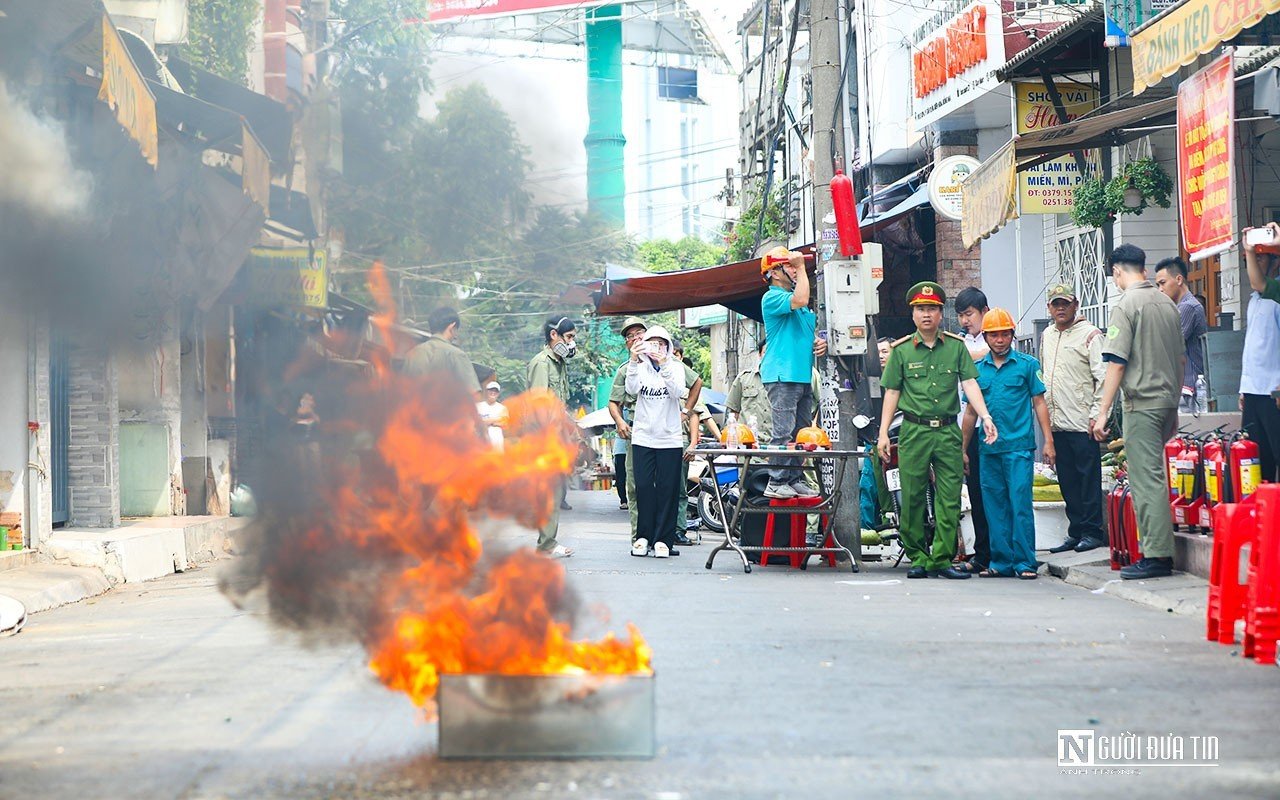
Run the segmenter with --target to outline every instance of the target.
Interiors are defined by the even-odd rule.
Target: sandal
[[[1022,571],[1017,573],[1017,578],[1024,580],[1035,580],[1038,576],[1038,572],[1030,570]]]
[[[1009,577],[1009,576],[996,570],[990,568],[986,568],[976,573],[979,577],[990,578],[996,578]]]
[[[961,572],[972,574],[980,574],[984,569],[981,565],[973,561],[961,561],[959,562],[953,562],[952,567]]]

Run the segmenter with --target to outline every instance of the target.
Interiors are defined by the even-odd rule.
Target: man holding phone
[[[815,356],[824,356],[827,351],[827,342],[816,335],[816,315],[809,307],[811,286],[802,254],[777,246],[761,258],[761,275],[769,285],[762,301],[762,313],[769,345],[762,358],[760,372],[770,404],[772,421],[770,444],[775,447],[786,447],[800,428],[807,426],[815,400],[811,383]],[[779,459],[780,466],[769,468],[769,482],[764,493],[766,497],[783,499],[818,496],[818,491],[804,482],[802,474],[795,467],[801,462],[799,458]]]
[[[1262,228],[1245,229],[1243,247],[1249,280],[1252,292],[1247,309],[1245,342],[1243,348],[1240,387],[1240,406],[1242,413],[1242,426],[1259,447],[1261,479],[1265,481],[1280,481],[1280,354],[1280,283],[1275,276],[1276,253],[1280,251],[1280,225],[1272,221]]]

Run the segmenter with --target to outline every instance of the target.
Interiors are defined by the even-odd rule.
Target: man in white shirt
[[[489,439],[494,446],[501,448],[503,443],[503,429],[506,425],[508,420],[508,413],[505,405],[498,401],[500,395],[501,387],[497,381],[490,381],[484,388],[484,399],[477,403],[477,409],[482,421],[486,425]]]
[[[1240,388],[1240,405],[1242,413],[1242,426],[1259,446],[1262,481],[1280,481],[1280,398],[1273,394],[1280,390],[1280,282],[1274,277],[1276,257],[1275,249],[1261,250],[1243,244],[1250,286],[1253,291],[1247,308],[1245,345],[1243,349]],[[1280,225],[1272,221],[1268,226],[1276,235],[1276,241],[1280,244]]]
[[[968,445],[969,469],[966,479],[973,521],[974,539],[974,550],[969,561],[960,568],[972,573],[980,572],[988,567],[990,559],[989,528],[980,484],[979,459],[979,440],[983,437],[975,435]],[[985,357],[989,351],[982,328],[984,316],[989,309],[986,294],[976,287],[968,287],[957,294],[954,304],[963,332],[963,339],[975,363]],[[962,415],[965,399],[961,391]]]

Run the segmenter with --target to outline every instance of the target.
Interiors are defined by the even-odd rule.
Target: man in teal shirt
[[[815,356],[825,355],[827,343],[816,336],[816,315],[808,307],[810,300],[810,285],[802,254],[779,247],[771,250],[761,259],[761,273],[769,286],[762,300],[762,314],[769,345],[761,361],[760,375],[770,402],[772,420],[770,444],[777,447],[793,442],[797,430],[808,425],[815,400],[811,386]],[[802,480],[803,474],[793,467],[800,465],[800,458],[778,459],[779,465],[768,469],[770,477],[764,495],[773,498],[815,497],[818,492]]]
[[[979,575],[983,577],[1017,577],[1028,580],[1036,578],[1035,535],[1032,500],[1036,443],[1033,425],[1033,412],[1040,425],[1045,440],[1044,453],[1046,461],[1052,465],[1055,458],[1049,412],[1044,397],[1045,390],[1038,360],[1029,355],[1017,352],[1012,347],[1016,323],[1005,309],[992,308],[984,316],[982,326],[988,352],[977,362],[978,386],[1000,433],[999,438],[992,443],[980,442],[981,484],[990,535],[990,564]],[[977,411],[971,405],[966,409],[963,432],[966,451],[978,417]]]

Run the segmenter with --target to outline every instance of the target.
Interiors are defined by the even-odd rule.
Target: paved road
[[[404,698],[384,690],[368,675],[359,649],[347,644],[306,643],[268,628],[261,613],[237,611],[216,592],[214,568],[115,591],[95,600],[35,616],[23,634],[0,642],[0,798],[153,798],[380,797],[516,798],[883,797],[1280,797],[1280,672],[1231,657],[1232,649],[1203,642],[1200,621],[1159,612],[1053,581],[904,581],[902,572],[871,564],[861,575],[815,567],[804,573],[774,567],[745,576],[729,557],[704,571],[705,544],[667,562],[626,556],[625,518],[607,494],[575,494],[562,539],[579,548],[569,571],[589,610],[607,604],[615,623],[637,621],[655,649],[660,756],[652,762],[441,763],[434,758],[435,734]],[[1135,775],[1063,774],[1055,765],[1057,729],[1219,737],[1221,767],[1146,769]]]

